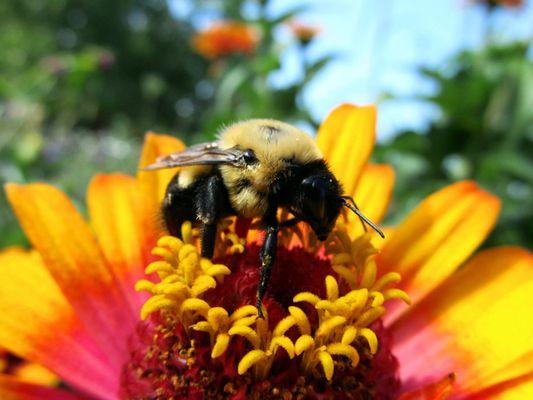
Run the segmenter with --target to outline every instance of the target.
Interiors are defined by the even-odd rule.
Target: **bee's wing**
[[[169,154],[158,158],[156,162],[145,167],[144,170],[154,170],[178,167],[182,166],[203,165],[214,165],[229,164],[237,166],[244,166],[243,151],[235,148],[223,149],[218,148],[220,143],[216,142],[205,143],[192,146],[182,151]]]

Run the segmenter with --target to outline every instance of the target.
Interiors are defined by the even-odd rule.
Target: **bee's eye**
[[[247,165],[248,164],[252,164],[256,162],[257,162],[257,158],[253,150],[249,149],[243,153],[243,158]]]

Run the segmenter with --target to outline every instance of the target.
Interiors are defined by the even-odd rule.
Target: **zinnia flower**
[[[474,2],[485,5],[492,8],[497,7],[507,7],[514,8],[521,7],[525,1],[521,0],[473,0]]]
[[[316,35],[320,33],[321,29],[314,25],[304,23],[297,20],[292,20],[288,22],[288,26],[296,38],[298,38],[303,45],[308,44]]]
[[[214,24],[205,30],[199,32],[193,37],[192,44],[195,50],[204,57],[210,59],[214,59],[227,56],[234,54],[250,54],[254,51],[260,39],[258,31],[252,26],[236,21],[221,21]]]
[[[305,224],[281,233],[278,255],[265,301],[266,319],[257,319],[254,303],[259,271],[257,233],[250,221],[229,219],[221,224],[215,259],[209,260],[199,257],[196,230],[187,222],[182,227],[183,241],[165,234],[158,222],[158,207],[173,171],[140,172],[136,178],[118,174],[95,176],[88,189],[89,224],[60,191],[46,184],[6,185],[8,197],[35,250],[9,249],[0,254],[0,345],[20,357],[41,364],[61,377],[63,388],[40,386],[7,374],[0,375],[0,397],[9,399],[224,398],[315,398],[438,399],[533,398],[532,328],[533,256],[523,248],[507,247],[484,250],[470,258],[494,224],[500,209],[499,200],[471,182],[458,182],[427,197],[399,227],[386,229],[386,241],[364,232],[353,216],[342,216],[325,245],[318,243]],[[317,137],[319,147],[349,194],[355,194],[360,207],[372,220],[379,220],[386,211],[395,175],[389,166],[367,164],[374,140],[375,108],[344,105],[334,110],[322,125]],[[170,136],[147,134],[140,166],[151,164],[157,156],[184,148],[182,143]]]

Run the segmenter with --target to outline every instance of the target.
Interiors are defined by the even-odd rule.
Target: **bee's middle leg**
[[[217,222],[210,224],[203,223],[202,227],[201,236],[201,253],[202,257],[211,259],[213,257],[216,240],[217,232]]]

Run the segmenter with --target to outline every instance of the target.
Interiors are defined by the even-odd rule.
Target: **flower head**
[[[349,370],[355,375],[361,359],[369,363],[378,350],[378,338],[371,326],[385,314],[384,302],[392,299],[401,298],[408,302],[408,297],[402,290],[389,288],[399,280],[392,272],[376,280],[374,256],[376,251],[370,243],[370,235],[366,234],[356,240],[350,240],[343,225],[337,228],[331,239],[332,248],[346,249],[334,245],[341,241],[356,254],[356,264],[350,264],[354,259],[336,259],[337,267],[349,270],[353,276],[345,281],[337,276],[328,258],[319,258],[299,247],[282,249],[282,262],[277,263],[273,272],[273,287],[266,303],[267,312],[264,319],[258,318],[257,311],[253,305],[258,279],[258,246],[249,246],[246,250],[253,255],[233,252],[222,252],[216,260],[234,267],[232,272],[222,264],[214,264],[202,258],[192,243],[197,241],[190,233],[190,222],[182,228],[184,241],[168,236],[161,238],[153,252],[163,259],[149,264],[146,274],[158,273],[159,283],[141,280],[136,289],[149,291],[153,296],[144,304],[141,314],[144,320],[150,314],[157,314],[154,321],[157,326],[171,322],[165,329],[179,330],[185,335],[171,337],[181,348],[194,349],[194,354],[211,354],[207,359],[188,357],[180,367],[172,366],[164,373],[168,379],[161,379],[161,371],[154,376],[148,374],[137,379],[152,392],[165,389],[171,376],[188,375],[189,379],[173,386],[172,391],[190,394],[200,388],[203,374],[215,374],[218,369],[225,368],[227,376],[220,376],[216,386],[220,389],[219,395],[224,396],[223,388],[229,383],[235,392],[246,392],[249,396],[264,398],[276,390],[296,394],[305,385],[307,396],[318,396],[324,389],[317,387],[324,379],[332,387],[340,387],[354,395],[364,390],[369,392],[378,390],[374,382],[366,382],[366,387],[355,386],[350,391],[344,383]],[[135,371],[141,369],[145,358],[129,365],[128,386],[135,380]],[[311,272],[314,279],[307,283],[298,281]],[[264,381],[275,378],[276,386],[264,385]],[[141,343],[133,352],[141,351],[146,347]],[[147,394],[143,393],[128,393],[133,397]],[[342,371],[333,378],[336,367]],[[341,393],[330,388],[328,394]],[[295,386],[294,375],[301,378]],[[246,376],[246,380],[236,379],[241,375]]]
[[[486,6],[491,8],[500,7],[505,7],[516,8],[520,7],[524,4],[524,0],[472,0],[475,2]]]
[[[320,28],[314,25],[307,24],[296,20],[291,20],[288,24],[288,26],[292,32],[295,37],[299,39],[302,44],[306,44],[310,42],[313,38],[321,32]]]
[[[249,25],[235,21],[221,21],[214,24],[205,30],[201,31],[194,36],[192,43],[195,50],[204,57],[210,59],[214,59],[228,56],[234,54],[249,54],[253,53],[259,41],[259,34],[257,30]]]
[[[508,247],[485,250],[468,259],[491,229],[499,211],[499,201],[472,182],[459,182],[430,195],[398,227],[386,229],[386,241],[364,231],[352,215],[342,216],[324,246],[304,223],[280,234],[277,259],[265,300],[265,319],[258,319],[253,305],[258,281],[261,234],[240,219],[222,222],[214,260],[203,259],[198,252],[197,234],[190,224],[183,225],[182,240],[167,235],[155,220],[165,187],[176,171],[140,172],[136,178],[118,174],[96,176],[87,193],[90,225],[59,190],[45,184],[7,185],[7,195],[35,250],[11,249],[0,254],[0,346],[21,358],[46,366],[66,384],[62,389],[36,385],[11,374],[0,375],[0,397],[66,399],[85,398],[285,398],[362,397],[411,399],[456,397],[461,398],[531,397],[531,306],[533,255],[524,249]],[[384,216],[395,176],[389,166],[367,164],[374,140],[375,108],[344,105],[334,110],[322,125],[316,141],[349,196],[353,194],[361,209],[374,221]],[[140,166],[151,164],[157,156],[181,149],[183,145],[172,137],[148,134]]]

